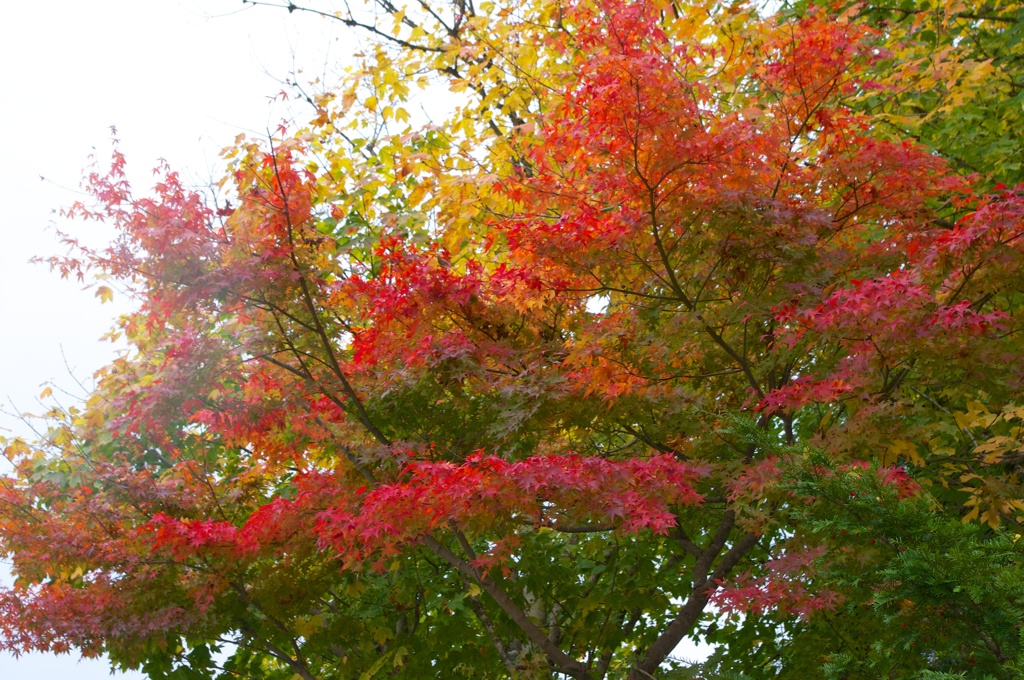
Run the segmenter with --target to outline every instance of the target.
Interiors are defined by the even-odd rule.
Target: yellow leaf
[[[105,286],[101,286],[95,291],[95,296],[100,298],[102,304],[103,303],[110,302],[113,298],[113,290],[109,287]]]
[[[299,618],[295,620],[294,627],[297,633],[301,636],[308,639],[313,634],[322,628],[324,618],[320,615],[315,615],[307,618]]]
[[[13,459],[14,457],[29,454],[31,451],[30,447],[19,437],[8,443],[3,452],[8,459]]]
[[[356,94],[350,91],[346,91],[342,97],[342,112],[347,112],[355,102],[356,98]]]
[[[954,414],[957,425],[963,430],[968,430],[976,428],[988,428],[1000,417],[988,411],[984,404],[978,401],[971,401],[967,403],[967,412],[958,412]]]
[[[412,190],[409,195],[409,203],[412,207],[418,205],[422,200],[426,192],[422,184],[417,184]]]
[[[896,463],[900,457],[901,457],[918,467],[924,466],[925,462],[919,453],[916,445],[911,442],[904,440],[897,440],[888,447],[882,461],[883,465],[891,465]]]

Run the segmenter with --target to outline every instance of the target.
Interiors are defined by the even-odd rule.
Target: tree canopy
[[[0,548],[14,562],[15,585],[0,592],[0,644],[10,650],[80,651],[159,678],[349,678],[1018,677],[1021,659],[1024,376],[1017,313],[1024,289],[1024,190],[1021,167],[1022,9],[1015,3],[785,4],[770,11],[742,2],[583,0],[376,2],[361,8],[289,5],[373,40],[346,79],[295,87],[310,120],[256,141],[241,135],[224,152],[227,170],[213,196],[190,188],[168,167],[148,198],[133,195],[119,150],[84,180],[91,198],[68,209],[69,218],[113,224],[117,240],[99,251],[66,236],[69,252],[49,262],[63,276],[97,281],[98,296],[128,295],[136,306],[111,331],[131,349],[97,374],[93,395],[79,407],[53,410],[39,442],[6,441],[16,471],[0,484]],[[452,90],[448,117],[419,124],[410,112],[418,96]],[[685,637],[716,643],[712,658],[694,665],[671,656]]]

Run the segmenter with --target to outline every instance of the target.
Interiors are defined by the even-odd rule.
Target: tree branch
[[[556,646],[546,635],[493,579],[479,573],[470,563],[454,554],[445,546],[431,536],[426,536],[420,539],[421,543],[458,570],[468,578],[480,585],[509,617],[523,632],[531,642],[543,651],[551,663],[562,672],[580,680],[591,680],[586,667]]]

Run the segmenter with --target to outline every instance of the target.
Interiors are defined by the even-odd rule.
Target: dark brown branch
[[[549,529],[562,533],[576,534],[581,533],[600,533],[614,530],[614,526],[610,524],[582,525],[570,525],[555,523],[556,524],[546,525]]]
[[[481,624],[488,637],[511,676],[516,675],[516,668],[503,642],[497,633],[494,625],[478,597],[470,595],[468,597],[472,611]],[[463,576],[464,583],[468,589],[469,581]]]
[[[331,369],[340,383],[347,398],[343,401],[331,399],[346,412],[351,413],[369,432],[378,442],[386,446],[390,446],[390,441],[371,419],[362,402],[341,367],[333,348],[333,344],[324,327],[315,304],[307,279],[295,251],[294,235],[295,229],[288,206],[288,197],[278,168],[276,152],[272,146],[270,156],[282,203],[282,211],[288,228],[289,256],[298,279],[305,305],[313,321],[318,336],[329,361]]]
[[[578,661],[569,656],[550,640],[543,630],[529,618],[526,614],[494,580],[479,572],[470,563],[454,554],[444,545],[429,535],[419,541],[487,592],[531,642],[543,651],[551,663],[562,672],[580,680],[591,680],[586,667]]]
[[[635,666],[629,680],[640,680],[651,677],[654,672],[699,620],[719,580],[728,575],[739,562],[757,543],[759,537],[752,533],[747,533],[727,551],[710,576],[706,575],[715,558],[719,555],[735,522],[734,511],[728,510],[725,514],[711,543],[698,560],[694,570],[694,584],[690,597],[677,615],[648,649],[642,661]]]
[[[242,0],[243,4],[249,4],[255,6],[261,6],[285,9],[290,13],[296,11],[309,13],[340,22],[347,27],[356,28],[366,31],[376,36],[401,47],[417,51],[442,53],[446,50],[441,48],[415,44],[384,32],[373,25],[359,22],[350,16],[346,17],[323,11],[296,5],[291,3],[287,5],[282,5],[254,0]]]

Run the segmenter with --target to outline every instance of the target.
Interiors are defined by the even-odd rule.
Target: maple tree
[[[732,641],[707,672],[742,670],[736,656],[756,657],[765,677],[819,668],[830,674],[986,671],[1009,674],[1019,652],[1018,557],[1012,534],[1024,512],[1018,330],[1024,193],[961,173],[959,151],[924,121],[910,140],[872,96],[906,107],[892,47],[927,40],[855,8],[803,6],[766,17],[743,3],[537,2],[374,5],[374,11],[315,11],[377,40],[346,81],[299,94],[314,108],[310,124],[230,146],[220,198],[205,198],[165,167],[151,199],[132,195],[120,153],[85,180],[94,202],[73,207],[70,216],[111,223],[119,236],[106,250],[79,245],[50,263],[65,276],[101,275],[100,297],[119,289],[138,305],[113,331],[131,350],[98,374],[96,391],[82,407],[53,411],[49,433],[38,443],[7,442],[18,471],[1,486],[0,545],[13,560],[17,583],[0,594],[0,638],[7,649],[107,653],[116,665],[170,678],[529,677],[640,678],[693,671],[670,656],[684,637],[729,635]],[[987,611],[975,617],[976,599],[927,587],[945,540],[974,546],[955,572],[962,581],[972,560],[1001,574]],[[407,110],[417,89],[444,86],[460,97],[446,120],[416,126]],[[856,657],[827,627],[830,620],[863,629],[877,644],[872,658]],[[929,613],[939,600],[972,639],[909,644],[944,626]],[[794,641],[787,656],[761,639],[781,629]],[[959,99],[938,125],[960,125]]]
[[[958,171],[975,174],[987,190],[997,183],[1015,187],[1022,179],[1021,139],[1024,78],[1024,10],[1015,2],[915,2],[895,4],[859,4],[857,13],[887,34],[885,43],[892,52],[894,62],[886,77],[892,85],[889,93],[867,98],[865,104],[878,114],[884,126],[892,126],[899,135],[910,136],[939,151]]]
[[[937,511],[934,496],[908,492],[887,473],[865,466],[840,470],[818,455],[788,478],[787,487],[801,496],[813,496],[817,502],[795,506],[793,520],[817,540],[819,553],[813,564],[800,565],[786,592],[772,591],[763,577],[742,576],[738,588],[723,593],[722,605],[729,610],[748,610],[746,617],[726,616],[713,624],[707,636],[720,644],[694,677],[823,677],[828,678],[925,677],[935,680],[968,677],[1016,677],[1022,664],[1020,637],[1022,572],[1020,568],[1022,545],[1014,532],[963,521],[956,513]],[[824,584],[835,594],[834,605],[807,617],[795,617],[788,609],[787,597]]]

